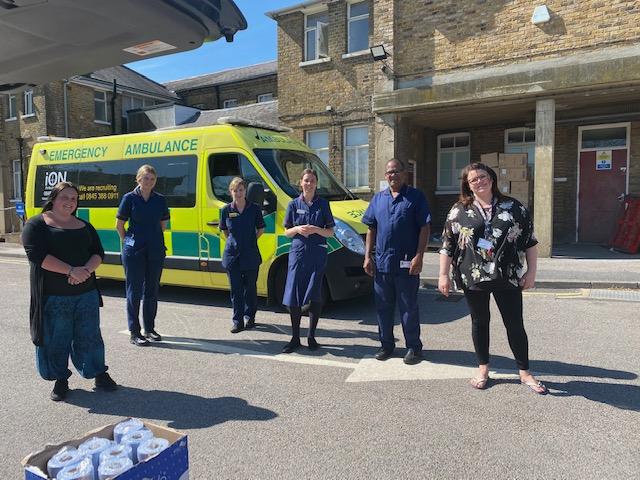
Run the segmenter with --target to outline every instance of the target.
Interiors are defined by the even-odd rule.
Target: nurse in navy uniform
[[[223,254],[222,266],[227,272],[230,284],[230,294],[233,307],[233,313],[231,333],[237,333],[245,329],[254,328],[257,308],[257,290],[256,285],[259,267],[262,261],[256,240],[262,235],[265,226],[263,217],[259,206],[246,200],[246,185],[244,179],[235,176],[230,183],[229,190],[233,200],[222,209],[221,214],[220,229],[225,237],[226,242]]]
[[[283,301],[284,305],[289,306],[292,328],[292,338],[283,348],[282,353],[290,353],[300,347],[300,325],[303,306],[309,305],[309,317],[308,346],[311,351],[320,347],[314,337],[322,306],[322,286],[327,260],[328,251],[327,238],[333,237],[335,224],[328,201],[317,196],[316,192],[318,181],[317,173],[311,169],[305,169],[302,173],[300,183],[303,193],[289,203],[284,219],[285,235],[292,239],[288,261],[288,271]]]

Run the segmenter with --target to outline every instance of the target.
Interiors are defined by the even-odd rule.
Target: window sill
[[[21,118],[28,118],[35,117],[35,113],[30,114],[22,115]]]
[[[94,120],[94,123],[102,125],[106,125],[110,126],[111,124],[111,122],[104,121],[100,120]]]
[[[17,119],[17,117],[9,117],[11,118],[6,118],[5,121],[6,122],[16,121]]]
[[[457,190],[436,190],[435,195],[459,195],[460,192]]]
[[[313,60],[304,61],[299,63],[299,67],[304,67],[309,66],[326,63],[331,61],[331,57],[324,57],[326,58],[321,58]]]
[[[372,189],[369,187],[353,187],[355,188],[348,187],[350,192],[357,193],[372,193]]]
[[[367,49],[366,50],[362,50],[343,54],[341,57],[343,59],[347,59],[359,57],[363,57],[366,55],[370,55],[370,51],[371,50]]]

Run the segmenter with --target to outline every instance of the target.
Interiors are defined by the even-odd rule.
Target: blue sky
[[[136,62],[126,65],[131,68],[160,83],[199,75],[273,60],[277,59],[277,45],[276,22],[265,15],[265,12],[276,10],[301,3],[301,0],[235,0],[236,5],[240,8],[247,20],[248,28],[237,33],[232,43],[228,43],[223,39],[205,44],[199,48],[191,51]]]

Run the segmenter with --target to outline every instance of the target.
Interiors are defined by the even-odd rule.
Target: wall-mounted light
[[[533,14],[531,18],[531,22],[535,25],[540,25],[549,22],[551,18],[548,9],[546,5],[540,5],[535,8]]]
[[[383,44],[370,47],[370,49],[371,55],[374,61],[384,60],[390,55],[386,51]]]

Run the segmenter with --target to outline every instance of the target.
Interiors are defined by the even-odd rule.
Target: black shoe
[[[160,334],[158,334],[155,330],[151,330],[147,332],[145,332],[145,338],[152,341],[159,342],[163,339],[162,338]]]
[[[293,340],[293,339],[285,345],[282,350],[282,353],[291,353],[301,346],[299,339],[297,340]]]
[[[110,376],[107,372],[105,372],[95,377],[95,385],[96,389],[100,389],[106,391],[114,391],[119,387],[116,383]]]
[[[231,327],[230,332],[234,334],[237,333],[238,333],[245,329],[244,328],[242,325],[238,324],[234,324],[232,328]]]
[[[130,337],[130,343],[137,346],[146,346],[150,345],[149,341],[145,338],[143,337],[139,334],[132,334]]]
[[[313,336],[307,339],[308,348],[309,350],[314,351],[320,348],[320,346]]]
[[[393,354],[393,350],[383,349],[385,348],[380,348],[376,354],[375,353],[375,358],[380,361],[384,361],[391,357]]]
[[[403,362],[408,365],[414,365],[420,363],[422,360],[422,352],[418,350],[410,349],[409,349],[404,357]]]
[[[254,328],[256,324],[255,321],[255,319],[246,319],[245,317],[246,324],[245,322],[245,327],[244,327],[246,330]]]
[[[56,380],[54,387],[50,395],[51,400],[56,401],[60,401],[64,400],[69,390],[68,383],[68,379],[62,380]]]

